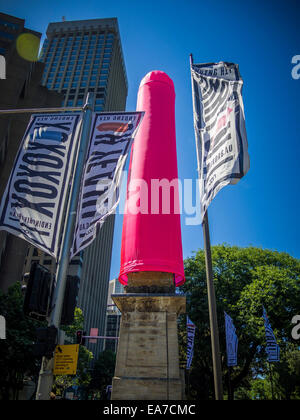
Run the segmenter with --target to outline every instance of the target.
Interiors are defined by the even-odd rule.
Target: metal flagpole
[[[59,329],[65,291],[69,262],[70,250],[72,245],[76,218],[78,198],[80,191],[81,181],[87,149],[88,147],[92,115],[93,93],[88,93],[86,103],[83,109],[84,114],[78,155],[70,198],[66,224],[64,230],[60,254],[57,267],[56,282],[53,298],[54,307],[50,316],[49,326],[54,326]],[[43,356],[36,396],[36,400],[49,400],[53,382],[53,367],[54,359],[48,359]]]
[[[207,210],[206,210],[202,226],[203,226],[204,247],[206,267],[207,288],[209,313],[211,336],[213,366],[214,379],[215,395],[216,400],[223,400],[222,372],[220,352],[218,326],[217,321],[216,300],[213,280],[213,276],[210,239],[209,228]]]
[[[271,386],[271,390],[272,400],[274,400],[274,392],[273,381],[272,370],[270,362],[268,362],[269,368],[269,374]]]
[[[212,351],[213,369],[214,380],[215,398],[217,400],[223,400],[222,370],[221,363],[219,340],[219,336],[217,320],[216,302],[213,278],[211,251],[208,218],[208,212],[206,211],[203,219],[202,228],[203,226],[204,247],[206,267],[207,290],[208,296],[208,302],[211,338]],[[200,168],[198,142],[196,141],[198,168],[198,172]],[[192,82],[193,102],[194,112],[195,114],[193,78],[191,76]],[[193,61],[193,57],[190,53],[190,67],[192,70]]]
[[[232,400],[234,399],[232,386],[231,375],[232,371],[232,367],[230,365],[228,368],[228,400]]]

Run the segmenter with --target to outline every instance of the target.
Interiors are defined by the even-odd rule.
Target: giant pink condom
[[[145,111],[145,115],[134,141],[131,153],[125,210],[123,222],[121,253],[121,264],[119,280],[122,284],[127,284],[127,273],[152,271],[173,273],[176,287],[185,282],[183,262],[179,202],[178,177],[176,146],[175,121],[175,93],[173,81],[163,71],[152,71],[145,76],[140,84],[137,102],[137,111]]]

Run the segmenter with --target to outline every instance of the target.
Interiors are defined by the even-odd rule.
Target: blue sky
[[[237,185],[223,188],[209,207],[209,216],[212,245],[226,242],[231,245],[247,246],[251,245],[290,253],[294,257],[300,258],[299,200],[300,118],[300,81],[292,78],[292,57],[300,54],[300,39],[299,30],[300,2],[292,0],[280,1],[275,0],[251,1],[154,0],[150,2],[131,0],[98,1],[92,0],[81,1],[75,0],[54,1],[34,0],[4,2],[0,0],[0,11],[26,19],[26,27],[45,33],[48,23],[61,21],[63,15],[68,20],[114,17],[118,18],[129,85],[127,111],[135,110],[138,87],[142,78],[151,70],[163,70],[173,79],[176,93],[176,129],[179,178],[197,178],[189,58],[189,54],[193,53],[195,63],[226,61],[238,63],[244,82],[243,93],[250,158],[250,171]],[[184,257],[191,256],[193,251],[203,247],[202,226],[186,226],[182,217],[182,236]],[[111,278],[117,277],[119,271],[122,216],[117,214],[116,221],[112,261]]]

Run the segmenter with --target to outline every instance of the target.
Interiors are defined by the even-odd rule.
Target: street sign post
[[[77,370],[77,366],[79,349],[79,344],[73,344],[69,345],[58,345],[55,350],[54,357],[54,362],[53,375],[75,375]]]

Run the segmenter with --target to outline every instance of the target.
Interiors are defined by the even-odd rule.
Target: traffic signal
[[[33,352],[34,356],[38,357],[42,357],[44,356],[50,359],[53,357],[53,353],[57,344],[57,335],[58,331],[55,326],[45,327],[37,328],[36,330],[37,342],[33,346]]]
[[[85,345],[85,340],[84,336],[86,335],[86,332],[82,331],[83,330],[78,330],[76,333],[76,343],[78,344]]]
[[[23,307],[24,314],[32,318],[42,320],[46,318],[48,314],[49,298],[50,294],[51,280],[51,275],[50,271],[43,266],[37,263],[32,264],[27,284]]]
[[[74,315],[77,299],[79,288],[79,278],[76,276],[69,276],[68,274],[67,278],[66,287],[64,297],[62,312],[61,321],[61,325],[70,325],[73,323],[74,319]]]

